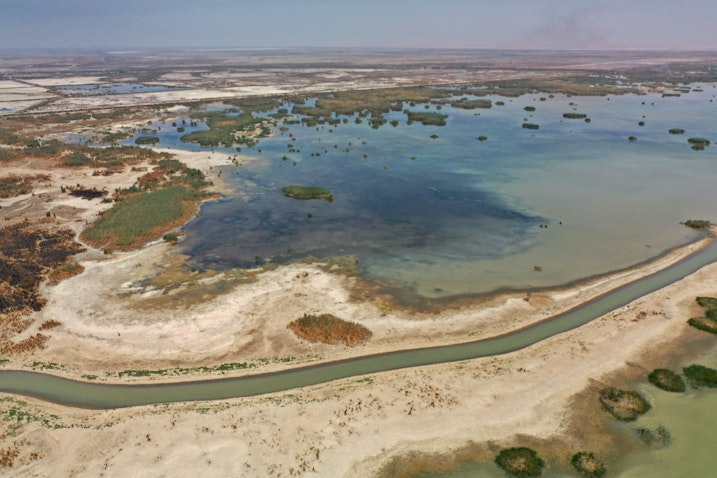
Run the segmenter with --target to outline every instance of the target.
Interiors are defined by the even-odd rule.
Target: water
[[[323,383],[344,378],[410,367],[465,360],[511,352],[584,324],[634,300],[690,274],[707,264],[717,260],[717,242],[703,250],[668,268],[629,284],[544,322],[504,335],[477,341],[446,346],[397,351],[290,369],[280,372],[238,377],[228,379],[139,385],[115,385],[75,381],[40,373],[16,371],[0,371],[0,391],[24,394],[63,404],[94,408],[115,408],[173,401],[211,400],[258,395]]]
[[[539,102],[544,95],[527,95],[517,98],[491,97],[507,104],[489,109],[463,110],[444,105],[440,112],[449,115],[446,127],[409,125],[403,112],[390,112],[386,119],[399,121],[397,128],[386,124],[377,131],[349,116],[345,125],[310,127],[295,125],[247,151],[264,159],[259,165],[226,168],[223,179],[230,179],[238,194],[203,206],[199,217],[186,226],[185,250],[203,267],[251,267],[258,261],[288,262],[302,257],[355,256],[367,276],[428,297],[488,292],[503,288],[522,289],[553,286],[636,264],[692,239],[695,234],[678,223],[690,218],[715,218],[712,206],[717,198],[714,145],[701,152],[692,151],[686,141],[688,136],[709,136],[715,131],[708,119],[715,114],[711,85],[704,85],[704,92],[693,92],[674,99],[659,96],[556,97]],[[315,185],[332,189],[335,201],[298,201],[283,197],[281,187],[291,184]],[[180,142],[180,134],[165,125],[159,133],[163,146],[200,149]],[[586,112],[592,122],[562,118],[563,112]],[[437,106],[420,104],[407,108],[414,111],[436,111]],[[539,131],[520,128],[525,120],[541,125]],[[681,137],[666,133],[673,126],[688,130]],[[536,106],[535,112],[524,112],[523,106]],[[476,141],[478,135],[488,135],[488,141]]]
[[[64,85],[56,86],[55,88],[73,96],[93,96],[109,94],[119,94],[142,93],[158,92],[178,90],[184,90],[189,89],[184,87],[176,87],[160,85],[148,85],[140,83],[118,83],[114,84],[94,84],[72,85]]]

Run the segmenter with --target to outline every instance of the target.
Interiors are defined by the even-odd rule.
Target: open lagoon
[[[404,104],[405,110],[448,114],[444,127],[409,122],[404,111],[386,113],[387,124],[375,129],[357,116],[337,116],[338,124],[310,126],[278,120],[274,135],[251,147],[242,147],[241,153],[261,158],[246,165],[224,167],[222,179],[234,187],[236,193],[204,205],[198,218],[186,225],[185,250],[199,266],[215,268],[248,267],[267,262],[282,263],[306,257],[352,256],[367,277],[427,298],[482,293],[505,289],[530,289],[560,285],[642,262],[695,238],[697,234],[679,223],[691,218],[714,219],[717,149],[712,145],[696,152],[686,140],[694,136],[716,139],[711,118],[715,117],[714,85],[700,85],[699,90],[676,97],[658,94],[579,97],[539,94],[508,98],[491,95],[492,108],[464,109],[434,103]],[[184,133],[207,128],[203,121],[192,127],[186,116],[173,120],[183,129],[182,134],[160,122],[146,127],[160,138],[159,146],[197,150],[199,146],[179,140]],[[302,201],[282,196],[281,188],[291,184],[318,186],[332,190],[334,200]],[[562,117],[570,112],[586,114],[589,121]],[[687,133],[679,135],[667,133],[670,128],[683,128]],[[538,130],[521,127],[527,122],[539,125]]]

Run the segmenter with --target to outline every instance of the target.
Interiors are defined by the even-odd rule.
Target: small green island
[[[565,113],[564,112],[563,117],[569,119],[583,119],[587,118],[587,114],[581,113]]]
[[[330,202],[333,201],[333,193],[329,190],[324,188],[311,186],[290,185],[282,188],[282,195],[295,199],[303,200],[324,199]]]
[[[153,145],[160,142],[160,141],[159,137],[155,136],[140,136],[135,139],[135,144],[140,145],[152,144]]]

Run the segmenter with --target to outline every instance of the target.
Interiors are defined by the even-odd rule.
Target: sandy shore
[[[413,453],[445,455],[473,443],[511,445],[519,435],[596,447],[572,427],[580,417],[571,411],[573,396],[633,363],[649,369],[701,333],[687,328],[686,319],[696,314],[695,295],[717,295],[717,265],[709,265],[697,273],[577,329],[508,355],[385,373],[254,398],[202,403],[171,404],[110,411],[79,410],[18,397],[0,397],[0,411],[8,417],[11,409],[26,411],[28,420],[3,422],[1,450],[16,450],[10,476],[372,476],[397,457]],[[4,368],[45,369],[53,362],[52,373],[79,378],[91,374],[104,381],[120,381],[116,372],[127,369],[154,369],[248,362],[257,364],[256,372],[385,351],[475,340],[527,326],[664,267],[700,248],[704,242],[677,249],[650,263],[564,289],[527,295],[517,293],[465,301],[436,314],[389,308],[380,301],[353,301],[351,293],[362,282],[320,264],[294,264],[265,271],[196,273],[183,266],[184,259],[172,245],[160,241],[136,251],[106,257],[93,250],[80,257],[85,273],[42,290],[49,304],[35,316],[36,325],[54,319],[63,325],[51,330],[47,347],[28,357],[12,357]],[[357,348],[306,343],[296,338],[285,326],[305,313],[328,313],[366,325],[373,333],[371,341]],[[77,171],[53,172],[52,186],[31,196],[2,201],[3,212],[20,213],[42,193],[48,209],[67,212],[66,223],[79,229],[106,205],[55,194],[61,182],[75,183]],[[220,188],[219,168],[230,163],[229,155],[182,152],[179,159],[208,173]],[[188,373],[171,379],[210,378],[211,374]],[[128,173],[111,181],[131,184],[135,179]],[[96,179],[82,176],[85,185]],[[288,364],[276,359],[293,357]]]

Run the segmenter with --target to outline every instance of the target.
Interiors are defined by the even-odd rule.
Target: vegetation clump
[[[700,137],[692,137],[687,140],[689,144],[691,144],[692,149],[695,150],[702,150],[706,147],[710,145],[710,141],[708,139]]]
[[[669,445],[671,441],[671,435],[667,429],[661,425],[653,429],[641,427],[636,429],[636,433],[639,439],[648,446],[652,447],[654,446],[665,447]]]
[[[70,261],[63,264],[50,270],[48,276],[51,283],[55,284],[67,278],[75,276],[80,274],[84,271],[84,267],[76,261]]]
[[[160,141],[159,137],[155,136],[141,136],[135,139],[135,144],[140,145],[144,145],[151,144],[153,145],[160,142]]]
[[[634,421],[639,416],[647,412],[651,407],[649,403],[637,392],[630,390],[623,390],[613,387],[609,387],[600,391],[599,400],[605,410],[621,421]]]
[[[565,113],[564,112],[563,117],[569,119],[583,119],[587,118],[587,114],[581,113]]]
[[[487,136],[483,135],[476,137],[477,140],[482,142],[487,140],[488,138]]]
[[[530,123],[523,123],[522,126],[522,128],[526,129],[537,130],[539,129],[539,125],[538,124]]]
[[[606,468],[604,464],[596,458],[594,454],[590,452],[581,452],[574,454],[571,460],[572,466],[581,474],[588,477],[602,477],[606,472]]]
[[[697,364],[694,364],[683,368],[683,372],[687,378],[691,386],[695,388],[706,387],[713,388],[717,388],[717,370],[712,368]]]
[[[536,111],[536,108],[532,106],[526,106],[523,108],[525,111],[532,112]]]
[[[668,369],[654,369],[648,376],[649,382],[661,389],[672,392],[684,392],[686,388],[686,384],[680,375]]]
[[[409,125],[415,122],[419,122],[423,125],[426,126],[430,125],[435,126],[445,126],[448,115],[439,113],[431,112],[420,112],[406,111],[408,118],[407,122]]]
[[[681,135],[685,133],[686,132],[684,129],[680,128],[672,128],[668,130],[668,133],[675,135]]]
[[[304,316],[289,323],[287,327],[299,337],[313,343],[321,342],[320,343],[331,344],[344,343],[347,347],[355,346],[367,340],[372,334],[369,329],[359,324],[342,320],[331,314],[324,314],[316,315],[304,314]]]
[[[330,202],[333,201],[333,195],[331,191],[327,189],[319,187],[309,186],[291,185],[282,188],[282,193],[283,195],[294,199],[305,200],[324,199]]]
[[[535,451],[526,447],[515,447],[507,449],[501,450],[495,459],[495,463],[508,474],[515,477],[533,477],[540,476],[545,465],[545,463]]]
[[[688,320],[689,325],[700,330],[714,334],[717,334],[717,298],[707,297],[697,297],[696,299],[697,303],[705,309],[705,315],[701,317],[693,317]]]
[[[464,109],[488,109],[492,107],[492,101],[489,99],[478,99],[470,100],[466,98],[462,98],[451,102],[450,104],[452,107]]]
[[[708,220],[704,220],[690,219],[683,223],[685,226],[699,231],[708,230],[712,223]]]

